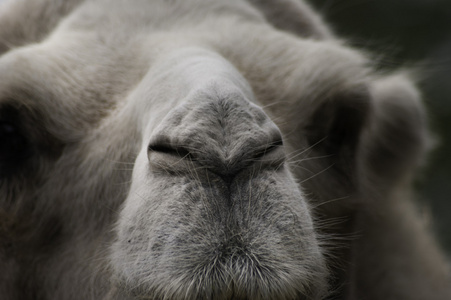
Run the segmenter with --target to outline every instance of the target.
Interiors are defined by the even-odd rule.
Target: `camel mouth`
[[[284,269],[275,266],[263,257],[259,257],[243,250],[235,249],[234,253],[217,251],[217,255],[212,256],[210,261],[195,266],[190,270],[185,270],[169,281],[153,281],[148,285],[130,287],[129,291],[134,297],[148,299],[218,299],[222,300],[243,299],[294,299],[298,300],[311,299],[322,299],[325,285],[325,280],[314,275],[318,271],[310,270],[310,280],[306,280],[307,269],[303,274],[292,274],[288,266]]]
[[[143,236],[136,236],[128,241],[127,245],[118,245],[113,261],[120,261],[124,263],[115,265],[118,276],[123,278],[122,284],[129,282],[139,283],[127,288],[136,297],[148,299],[320,299],[327,288],[327,268],[316,241],[306,236],[302,239],[292,239],[288,233],[282,232],[275,234],[277,225],[256,225],[257,220],[247,220],[244,227],[237,229],[239,225],[228,230],[219,224],[213,227],[203,228],[197,225],[204,223],[200,219],[199,224],[191,226],[190,231],[185,231],[174,223],[165,224],[172,230],[166,231],[161,227],[158,232],[147,234],[148,240],[143,242]],[[135,246],[124,252],[131,243]],[[261,234],[259,238],[255,238],[258,230]],[[304,229],[299,226],[295,231]]]

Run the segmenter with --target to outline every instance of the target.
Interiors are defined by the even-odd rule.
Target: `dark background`
[[[451,0],[311,0],[309,1],[331,26],[337,35],[348,40],[351,45],[359,49],[364,49],[376,57],[382,57],[377,66],[383,70],[394,70],[398,68],[413,68],[420,71],[421,79],[420,85],[428,112],[431,130],[438,142],[436,148],[430,153],[427,164],[420,173],[416,185],[418,201],[427,204],[433,217],[433,228],[447,252],[451,258],[451,171]]]

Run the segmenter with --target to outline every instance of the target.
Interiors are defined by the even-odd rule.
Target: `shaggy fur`
[[[425,118],[419,92],[405,75],[380,76],[371,69],[368,57],[340,43],[306,4],[292,0],[170,0],[12,0],[0,6],[0,270],[0,295],[3,300],[52,299],[102,299],[106,300],[171,299],[451,299],[450,280],[445,259],[412,204],[410,192],[413,173],[421,161],[428,143]]]

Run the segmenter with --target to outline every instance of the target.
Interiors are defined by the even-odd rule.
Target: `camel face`
[[[48,4],[12,1],[0,10],[0,265],[0,294],[8,299],[323,299],[327,297],[382,299],[391,294],[401,299],[447,299],[446,270],[439,249],[423,226],[408,197],[409,183],[428,143],[424,115],[418,91],[404,74],[381,76],[371,69],[365,56],[337,42],[317,16],[304,4],[288,1],[261,2],[257,1],[66,1],[48,0]]]

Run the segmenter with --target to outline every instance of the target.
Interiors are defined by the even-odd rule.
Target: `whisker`
[[[305,179],[300,182],[301,184],[318,176],[325,172],[334,166],[336,164],[332,164],[330,165],[324,169],[309,177]]]

